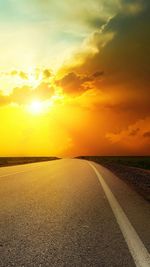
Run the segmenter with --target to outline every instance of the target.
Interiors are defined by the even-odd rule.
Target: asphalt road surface
[[[0,168],[0,267],[13,266],[20,267],[31,266],[76,266],[125,267],[146,267],[150,266],[149,254],[150,248],[150,204],[125,183],[100,165],[86,161],[74,159],[64,159],[55,161]]]

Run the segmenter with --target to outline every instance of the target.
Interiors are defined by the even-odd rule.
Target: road
[[[0,267],[13,266],[17,267],[48,266],[74,266],[127,267],[146,267],[150,266],[149,256],[150,246],[150,207],[148,202],[146,201],[124,182],[115,176],[108,170],[98,164],[76,159],[65,159],[55,161],[0,168]]]

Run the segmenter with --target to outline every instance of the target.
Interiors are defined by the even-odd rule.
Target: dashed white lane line
[[[136,267],[150,267],[150,255],[144,245],[134,228],[130,222],[122,208],[113,194],[101,175],[96,168],[92,163],[88,162],[88,163],[94,171],[97,176],[104,191],[108,201],[111,207],[115,217],[123,235],[126,242],[128,246],[130,252],[134,260]]]

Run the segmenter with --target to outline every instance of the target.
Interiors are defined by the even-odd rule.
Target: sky
[[[149,28],[150,22],[150,0],[61,0],[0,0],[0,156],[55,156],[64,157],[84,155],[150,155],[150,150],[150,32]]]

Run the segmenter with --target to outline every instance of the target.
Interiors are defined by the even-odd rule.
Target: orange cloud
[[[150,138],[150,117],[147,117],[147,118],[140,120],[133,124],[128,126],[127,129],[117,133],[110,133],[106,134],[106,138],[110,141],[110,143],[114,144],[117,146],[122,147],[120,148],[125,149],[131,153],[148,154],[149,154],[150,145],[150,141],[149,136]]]
[[[105,73],[102,71],[97,71],[90,75],[81,75],[77,74],[74,72],[70,72],[68,73],[59,80],[56,81],[56,83],[57,85],[62,87],[64,93],[69,94],[75,95],[79,95],[90,89],[92,89],[95,81],[99,79]]]
[[[38,86],[35,88],[34,89],[28,86],[24,86],[16,88],[14,88],[12,92],[8,95],[3,95],[1,91],[0,94],[0,105],[7,105],[13,103],[18,104],[20,105],[30,103],[28,102],[37,98],[38,99],[45,100],[49,99],[54,95],[55,91],[53,87],[48,84],[43,82]]]

